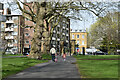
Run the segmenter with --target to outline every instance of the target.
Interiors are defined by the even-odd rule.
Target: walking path
[[[50,61],[47,63],[37,64],[39,65],[34,66],[23,71],[19,73],[12,76],[7,77],[9,78],[80,78],[80,75],[76,67],[76,64],[74,64],[76,61],[76,59],[70,56],[67,56],[66,61],[63,61],[62,57],[60,56],[58,57],[58,61],[57,63]]]

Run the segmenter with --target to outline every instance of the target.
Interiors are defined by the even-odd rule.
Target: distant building
[[[22,15],[12,15],[10,9],[8,8],[5,10],[3,11],[7,11],[3,14],[6,18],[6,21],[2,21],[1,23],[2,33],[3,33],[2,38],[6,39],[4,41],[5,45],[6,43],[8,47],[7,50],[7,51],[11,51],[15,53],[17,53],[21,52],[21,46],[22,34],[22,30],[21,25],[23,25],[23,20],[21,19],[23,19]]]
[[[5,21],[5,17],[3,15],[3,8],[4,6],[1,2],[0,5],[0,47],[1,45],[0,50],[3,50],[4,46],[3,48],[2,43],[3,41],[1,37],[2,35],[3,34],[1,28],[2,30],[1,26],[1,22],[4,21]]]
[[[23,52],[25,53],[30,52],[32,37],[33,39],[34,29],[29,27],[32,26],[36,25],[32,22],[24,18],[23,15],[13,15],[12,16],[11,11],[8,7],[7,9],[0,10],[1,13],[3,13],[1,14],[5,16],[6,20],[1,22],[0,32],[1,30],[2,32],[2,38],[4,38],[3,36],[5,35],[5,40],[2,42],[6,43],[4,42],[6,41],[8,45],[8,47],[7,51],[11,51],[17,53],[23,53]],[[1,7],[0,9],[2,9]],[[4,12],[1,12],[2,11]]]
[[[3,10],[4,4],[0,3],[0,14],[3,14]]]
[[[71,46],[71,53],[74,53],[74,51],[80,53],[78,54],[83,54],[83,49],[84,49],[88,48],[87,47],[87,35],[86,30],[73,30],[75,31],[71,30],[70,34]],[[86,54],[86,50],[85,49],[85,51]],[[77,45],[78,45],[78,46],[77,47]]]
[[[50,48],[53,44],[56,48],[57,52],[62,53],[61,48],[61,47],[60,43],[64,41],[66,43],[66,47],[68,47],[69,49],[70,43],[70,20],[64,19],[66,18],[61,18],[61,22],[59,23],[57,27],[55,27],[55,30],[54,28],[52,38],[50,42]],[[24,38],[24,40],[28,41],[26,42],[28,43],[24,44],[24,51],[29,50],[30,50],[30,46],[29,48],[28,45],[31,46],[32,41],[31,43],[31,41],[34,33],[34,28],[30,28],[30,26],[35,26],[35,24],[33,22],[26,19],[25,20],[25,26],[28,26],[28,28],[25,28],[24,29],[24,35],[25,33]],[[41,46],[41,50],[43,53],[45,49],[45,45],[44,47],[43,42]],[[33,2],[29,2],[28,4],[27,2],[25,3],[31,7],[33,6]],[[29,8],[26,6],[24,6],[25,9],[29,11]],[[51,29],[53,26],[53,24],[49,25],[51,24],[48,24]],[[30,38],[28,38],[27,35],[25,39],[25,34],[26,35],[29,34]],[[36,12],[35,8],[34,11],[35,12]],[[26,29],[28,30],[26,31],[25,29]]]
[[[25,53],[30,52],[32,41],[32,40],[34,33],[34,28],[30,28],[31,26],[35,26],[35,24],[33,22],[26,19],[23,20],[25,20],[24,24],[25,22],[24,29],[24,33],[23,31],[24,35],[24,45],[23,52]]]
[[[3,12],[6,17],[6,21],[2,22],[2,24],[1,24],[3,28],[2,27],[3,32],[7,35],[5,35],[5,39],[8,43],[8,47],[7,51],[12,51],[16,53],[23,53],[23,52],[25,53],[30,52],[32,41],[32,40],[34,33],[34,28],[31,28],[31,26],[35,26],[35,23],[31,21],[30,21],[27,19],[23,18],[23,15],[27,17],[26,14],[18,15],[13,15],[12,16],[11,11],[8,7],[8,9],[5,9],[4,12]],[[50,42],[50,48],[52,44],[53,45],[56,47],[57,52],[62,53],[63,53],[63,49],[61,45],[61,41],[62,42],[66,43],[64,45],[64,49],[68,52],[69,52],[70,42],[70,21],[69,19],[61,18],[61,22],[59,22],[58,26],[53,30],[53,34],[52,38]],[[42,45],[41,47],[41,51],[44,51],[44,47],[46,47]],[[25,6],[24,7],[25,9],[29,11],[29,8]],[[48,26],[51,28],[54,26],[52,24]],[[25,3],[28,4],[32,7],[31,3]]]
[[[70,20],[68,19],[63,18],[60,20],[62,20],[58,25],[53,31],[53,37],[52,35],[51,45],[54,45],[56,48],[57,52],[60,52],[58,53],[63,54],[62,45],[61,47],[61,42],[64,42],[64,47],[67,53],[68,51],[69,53],[70,41]],[[51,26],[52,28],[52,25]]]

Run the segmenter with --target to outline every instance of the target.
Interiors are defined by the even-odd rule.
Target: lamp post
[[[70,40],[74,42],[74,54],[75,52],[75,41],[77,40]]]
[[[70,47],[69,51],[70,49],[70,57],[71,55],[71,42],[69,47]]]
[[[64,51],[63,51],[65,55],[65,49],[67,45],[65,40],[63,43],[64,45]]]

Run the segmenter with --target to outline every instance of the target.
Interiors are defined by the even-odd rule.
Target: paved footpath
[[[7,77],[10,78],[80,78],[80,75],[76,67],[76,64],[74,64],[76,61],[76,59],[70,56],[67,56],[66,61],[63,61],[62,57],[60,56],[58,57],[58,61],[57,63],[51,62],[53,61],[50,61],[47,63],[38,64],[38,65],[31,67],[21,72],[14,75]]]

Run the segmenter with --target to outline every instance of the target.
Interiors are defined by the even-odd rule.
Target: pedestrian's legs
[[[55,54],[53,54],[53,59],[55,63]]]
[[[66,61],[65,57],[64,60],[65,61]]]
[[[52,61],[54,61],[54,54],[50,54],[52,55]]]

